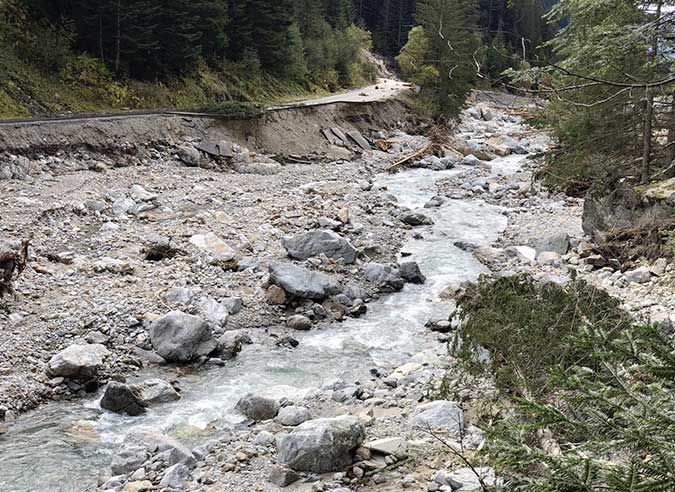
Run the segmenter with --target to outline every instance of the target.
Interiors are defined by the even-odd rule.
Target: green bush
[[[544,395],[552,389],[551,373],[586,361],[589,348],[580,342],[581,334],[590,329],[601,330],[611,334],[629,327],[631,322],[629,317],[620,307],[620,302],[606,293],[580,280],[573,281],[564,286],[553,283],[537,283],[527,276],[522,275],[498,279],[493,282],[481,281],[469,288],[459,301],[459,315],[462,325],[456,336],[455,351],[470,370],[494,374],[499,389],[509,394],[530,395]]]

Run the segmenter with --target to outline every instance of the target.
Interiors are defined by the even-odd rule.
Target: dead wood
[[[429,142],[423,146],[413,153],[396,162],[388,168],[387,167],[387,172],[392,173],[397,171],[407,163],[423,156],[431,149],[433,143]]]

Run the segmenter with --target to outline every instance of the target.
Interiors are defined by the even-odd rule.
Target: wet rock
[[[217,343],[213,337],[208,323],[197,317],[178,311],[171,311],[153,322],[149,331],[151,342],[157,353],[169,362],[185,362],[192,361],[201,356],[207,356],[217,348]]]
[[[629,283],[646,283],[650,281],[651,277],[651,273],[648,267],[641,267],[624,273]]]
[[[305,331],[310,330],[312,326],[312,321],[308,317],[301,315],[293,315],[288,318],[287,323],[288,327],[296,330]]]
[[[325,473],[333,471],[340,471],[352,463],[353,453],[365,439],[365,431],[363,426],[356,417],[346,416],[313,420],[305,422],[291,432],[280,438],[278,442],[278,462],[296,471],[304,471],[318,473]]]
[[[404,213],[400,216],[400,220],[405,224],[412,226],[431,225],[435,222],[427,215],[421,212],[410,211]]]
[[[273,399],[250,393],[242,397],[237,403],[235,409],[250,419],[257,422],[259,421],[270,420],[276,417],[280,409],[280,405],[278,401]]]
[[[454,435],[459,435],[464,427],[464,418],[463,411],[457,403],[444,400],[438,400],[429,403],[418,405],[415,409],[412,421],[413,426],[425,429],[442,429],[447,432]]]
[[[404,286],[405,282],[402,277],[399,269],[389,265],[371,262],[364,265],[364,276],[368,282],[376,285],[381,290],[388,292],[400,291]]]
[[[286,293],[296,297],[310,299],[324,299],[331,295],[339,293],[339,288],[335,281],[325,274],[311,271],[305,268],[291,264],[281,263],[270,265],[270,281],[275,285],[283,289]]]
[[[245,339],[240,335],[231,332],[227,332],[218,338],[218,346],[217,353],[221,359],[229,360],[234,358],[242,349],[242,344]]]
[[[47,365],[47,373],[49,377],[61,377],[85,380],[95,378],[100,368],[103,364],[103,359],[110,353],[103,345],[97,344],[82,345],[76,344],[68,347],[51,358]]]
[[[305,407],[297,406],[287,406],[280,409],[275,419],[279,424],[286,426],[297,426],[310,419],[311,417],[309,410]]]
[[[111,470],[114,475],[121,475],[129,473],[141,467],[147,460],[149,453],[145,446],[139,445],[126,445],[121,447],[113,458],[111,465]]]
[[[156,404],[180,400],[181,396],[172,385],[160,379],[149,379],[133,386],[138,390],[142,402],[148,406]]]
[[[409,262],[404,262],[399,265],[399,271],[402,278],[407,282],[415,284],[425,284],[426,278],[422,273],[417,263],[412,261]]]
[[[322,254],[329,258],[341,260],[348,264],[354,263],[357,255],[357,251],[348,240],[336,233],[328,230],[318,230],[296,235],[283,241],[283,244],[290,257],[301,260],[308,259]]]
[[[121,413],[133,416],[144,414],[146,405],[142,400],[139,390],[132,386],[122,383],[114,381],[110,381],[107,385],[100,403],[101,408],[117,413]]]
[[[286,487],[299,480],[300,476],[294,471],[288,468],[278,465],[272,465],[270,470],[269,481],[273,484],[277,486],[282,488]]]
[[[196,464],[196,460],[191,451],[174,439],[162,433],[161,430],[153,427],[139,426],[129,430],[124,439],[121,445],[121,451],[130,447],[138,448],[141,447],[151,454],[156,455],[162,453],[164,460],[169,466],[180,462],[189,468],[193,468]],[[141,463],[133,469],[139,468],[142,464]]]
[[[221,262],[227,262],[233,260],[236,255],[236,251],[221,239],[213,233],[209,232],[210,233],[193,235],[190,239],[190,243],[206,253],[215,260]]]

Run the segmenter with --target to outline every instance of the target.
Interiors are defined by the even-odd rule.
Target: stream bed
[[[411,255],[405,259],[416,260],[428,281],[423,285],[408,284],[400,293],[385,295],[370,304],[367,315],[298,335],[299,345],[296,349],[263,347],[258,345],[246,345],[241,354],[223,367],[203,369],[181,376],[182,400],[154,407],[143,416],[129,417],[101,411],[97,398],[48,404],[37,410],[20,416],[0,439],[0,489],[4,492],[80,492],[95,490],[98,473],[108,466],[119,443],[130,428],[139,425],[155,426],[190,445],[196,445],[243,420],[233,411],[238,398],[251,391],[278,397],[299,397],[319,388],[327,381],[338,377],[352,382],[366,377],[373,367],[391,368],[406,362],[415,354],[438,342],[425,333],[424,323],[432,317],[449,309],[437,296],[447,285],[476,278],[485,269],[471,254],[453,246],[458,240],[483,246],[494,242],[507,225],[507,219],[500,209],[478,200],[449,200],[439,208],[426,209],[435,222],[433,226],[417,229],[423,233],[423,239],[409,238],[402,249]],[[435,181],[462,173],[463,167],[447,171],[410,170],[394,175],[379,176],[374,185],[387,186],[402,207],[421,208],[435,193]],[[141,377],[168,375],[165,368],[141,373]],[[507,169],[515,167],[512,158],[504,158]],[[498,158],[493,164],[497,169],[500,163]]]

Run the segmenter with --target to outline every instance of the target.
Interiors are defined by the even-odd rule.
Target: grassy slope
[[[116,111],[127,109],[152,109],[156,108],[201,109],[217,106],[228,101],[238,101],[262,103],[278,102],[313,95],[322,95],[327,92],[320,87],[279,80],[266,75],[241,77],[248,72],[245,67],[231,66],[219,72],[200,64],[190,75],[163,82],[115,81],[92,60],[85,57],[75,57],[75,69],[67,73],[49,74],[23,61],[16,55],[15,50],[0,39],[0,118],[59,114]]]

